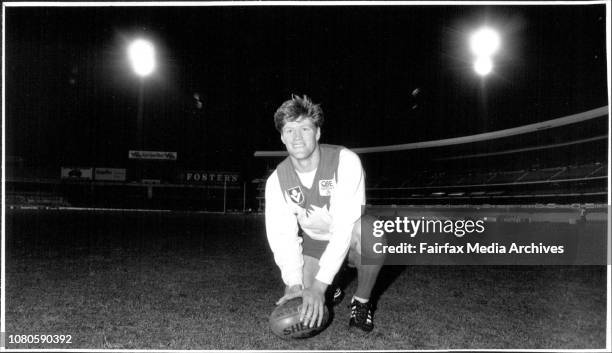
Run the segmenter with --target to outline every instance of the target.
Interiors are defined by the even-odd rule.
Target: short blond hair
[[[274,115],[275,128],[280,132],[286,123],[298,120],[302,118],[310,118],[316,127],[322,127],[324,120],[324,116],[322,108],[319,104],[314,104],[305,94],[301,97],[292,94],[292,98],[284,102],[277,110]]]

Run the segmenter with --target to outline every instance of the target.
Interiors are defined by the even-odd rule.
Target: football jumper
[[[343,147],[320,144],[320,159],[316,170],[305,173],[296,173],[289,158],[281,162],[267,180],[265,191],[266,207],[265,211],[266,235],[276,263],[281,271],[283,282],[289,286],[303,283],[303,254],[319,258],[319,270],[315,278],[324,283],[330,284],[341,266],[349,250],[353,228],[361,216],[361,206],[365,204],[365,188],[364,175],[359,158],[355,153]],[[303,237],[298,236],[301,227]]]
[[[341,147],[332,145],[320,144],[320,160],[311,187],[309,188],[303,185],[294,168],[289,157],[279,164],[277,170],[280,186],[286,201],[295,204],[303,209],[306,214],[310,216],[305,221],[300,223],[302,226],[303,244],[302,242],[303,254],[314,257],[318,259],[327,247],[328,241],[312,239],[317,236],[317,233],[329,233],[329,224],[318,217],[316,210],[321,209],[329,210],[331,194],[337,182],[337,172]],[[318,225],[320,228],[315,227],[309,228],[308,224]]]

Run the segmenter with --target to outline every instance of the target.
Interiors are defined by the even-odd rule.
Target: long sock
[[[383,265],[367,265],[357,264],[358,285],[354,296],[365,299],[369,299],[379,273]]]
[[[363,257],[369,255],[362,254],[361,243],[361,221],[355,224],[351,237],[351,247],[349,251],[349,262],[353,264],[357,269],[357,274],[358,282],[357,289],[355,293],[355,297],[369,300],[377,278],[385,259],[380,257],[376,259],[375,264],[366,265],[362,264]]]

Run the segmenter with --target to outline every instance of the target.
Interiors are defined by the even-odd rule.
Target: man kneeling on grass
[[[293,96],[279,107],[274,116],[275,125],[289,155],[276,169],[267,180],[265,192],[266,207],[265,212],[267,237],[276,263],[280,268],[286,294],[278,301],[277,306],[300,295],[303,299],[301,314],[303,322],[311,327],[321,324],[324,312],[325,294],[348,254],[350,264],[358,269],[358,288],[351,302],[351,313],[349,325],[368,332],[373,329],[373,315],[370,295],[382,265],[364,265],[361,261],[360,239],[361,235],[361,206],[365,204],[364,174],[359,157],[353,152],[341,146],[319,144],[323,119],[323,112],[319,105],[311,102],[308,97]],[[342,300],[343,292],[337,287],[333,294],[332,304],[337,304]]]

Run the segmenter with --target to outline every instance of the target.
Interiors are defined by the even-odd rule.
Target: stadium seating
[[[515,170],[499,170],[493,171],[471,170],[444,172],[427,170],[406,175],[397,184],[393,185],[389,178],[385,178],[383,183],[375,183],[367,186],[368,199],[372,204],[399,203],[437,203],[456,200],[475,202],[492,202],[499,203],[532,201],[536,199],[541,202],[563,202],[563,198],[572,203],[578,198],[583,198],[584,202],[602,201],[607,192],[605,177],[607,173],[607,163],[595,162],[582,165],[564,166]]]
[[[599,169],[603,169],[601,165],[595,164],[588,164],[590,165],[573,166],[569,166],[565,168],[563,172],[555,175],[551,177],[551,180],[569,179],[584,178],[588,177]]]

